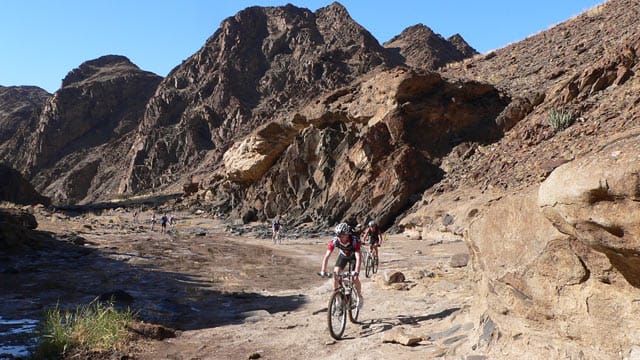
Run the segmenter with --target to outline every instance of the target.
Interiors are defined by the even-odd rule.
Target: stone
[[[395,270],[388,270],[384,272],[384,284],[387,285],[399,283],[401,283],[405,281],[405,276],[402,272]]]
[[[460,253],[462,254],[456,254],[452,256],[449,262],[449,265],[453,268],[459,268],[467,266],[469,259],[469,254],[465,253]]]
[[[386,332],[383,338],[383,343],[395,343],[400,344],[406,346],[414,346],[420,343],[423,340],[420,336],[409,334],[406,329],[400,328],[395,328]]]

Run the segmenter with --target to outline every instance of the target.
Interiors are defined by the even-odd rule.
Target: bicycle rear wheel
[[[347,312],[347,300],[340,290],[336,290],[332,295],[329,302],[327,318],[328,322],[328,327],[331,337],[337,340],[341,339],[346,326]]]
[[[359,297],[356,290],[352,288],[349,298],[349,320],[353,323],[358,323],[358,318],[360,310],[358,306],[359,302]]]

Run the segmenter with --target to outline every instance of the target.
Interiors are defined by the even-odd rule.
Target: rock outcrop
[[[247,212],[256,213],[257,218],[285,217],[292,224],[311,223],[315,226],[326,226],[345,219],[355,223],[374,218],[385,226],[416,200],[416,195],[439,181],[443,174],[438,160],[460,142],[490,143],[500,137],[501,133],[494,120],[509,101],[491,86],[475,83],[446,83],[437,73],[424,73],[399,68],[372,75],[353,85],[320,98],[282,123],[270,123],[230,148],[225,154],[225,168],[221,170],[223,179],[212,186],[222,213],[233,209],[239,219]]]

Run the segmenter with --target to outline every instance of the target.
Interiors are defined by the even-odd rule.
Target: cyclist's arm
[[[355,256],[356,257],[356,261],[355,272],[360,272],[361,262],[361,253],[360,251],[356,251]]]
[[[327,266],[328,260],[332,252],[332,250],[327,250],[323,258],[322,263],[321,272],[324,273],[326,272],[326,268]]]
[[[376,245],[381,246],[383,242],[383,236],[381,231],[378,235],[378,244]]]

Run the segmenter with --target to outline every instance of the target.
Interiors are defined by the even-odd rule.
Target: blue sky
[[[85,61],[109,54],[125,55],[142,69],[164,76],[173,68],[197,51],[217,29],[221,21],[247,7],[255,5],[266,6],[284,5],[288,1],[202,0],[1,0],[0,5],[0,86],[33,85],[41,87],[50,92],[56,91],[67,73]],[[445,37],[458,33],[472,46],[481,53],[500,48],[546,29],[605,1],[603,0],[544,0],[530,1],[508,0],[385,0],[341,0],[352,18],[367,29],[382,43],[388,40],[409,26],[421,23]],[[329,0],[289,0],[293,4],[314,11],[333,2]]]

